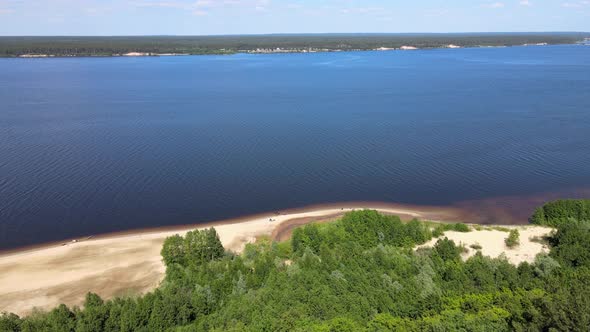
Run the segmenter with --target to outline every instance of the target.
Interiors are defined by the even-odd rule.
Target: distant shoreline
[[[517,33],[435,33],[397,34],[297,34],[275,35],[236,35],[214,36],[0,36],[0,57],[13,58],[17,57],[34,58],[79,57],[157,56],[218,55],[244,53],[253,54],[341,52],[429,49],[454,48],[505,47],[532,45],[553,45],[586,44],[590,43],[590,32],[558,32],[526,33]]]
[[[108,54],[104,55],[98,54],[24,54],[12,56],[0,55],[0,58],[13,59],[38,59],[61,58],[126,58],[149,57],[174,57],[224,55],[249,54],[259,55],[262,54],[297,54],[320,53],[362,52],[404,51],[421,50],[458,49],[497,48],[543,46],[576,45],[587,46],[587,43],[581,41],[572,43],[546,43],[546,42],[516,45],[489,45],[463,46],[452,44],[434,47],[418,47],[410,45],[405,45],[398,48],[380,47],[376,48],[358,49],[285,49],[281,48],[271,49],[242,50],[232,51],[226,51],[203,53],[162,53],[140,52],[131,52],[123,54]]]

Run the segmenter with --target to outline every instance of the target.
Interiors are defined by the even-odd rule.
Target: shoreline
[[[283,216],[287,216],[296,214],[317,212],[321,210],[329,210],[342,208],[363,209],[374,209],[383,213],[385,210],[396,211],[388,214],[394,214],[399,216],[404,220],[408,220],[414,217],[426,221],[451,222],[458,219],[462,213],[459,209],[454,207],[434,206],[426,206],[380,202],[344,202],[342,203],[334,203],[316,204],[300,207],[284,209],[279,211],[271,211],[252,214],[231,218],[209,221],[201,223],[194,223],[132,229],[110,232],[91,234],[87,234],[76,237],[13,248],[0,250],[0,258],[52,248],[73,244],[108,239],[114,239],[137,235],[146,235],[159,233],[180,232],[189,230],[223,226],[224,225],[235,225],[245,223],[254,219],[276,217],[278,212]],[[431,216],[425,219],[420,217],[424,215]],[[449,215],[451,218],[445,218],[445,214]],[[439,212],[446,209],[446,213],[441,213]]]
[[[283,215],[308,212],[315,210],[330,209],[346,207],[364,208],[382,210],[398,210],[397,216],[408,218],[398,211],[400,210],[412,213],[422,213],[424,216],[414,215],[420,219],[442,222],[463,222],[476,224],[499,225],[526,225],[535,208],[549,201],[568,198],[577,199],[590,197],[590,187],[574,187],[572,188],[558,188],[553,191],[490,197],[459,201],[444,205],[425,205],[378,201],[359,201],[327,202],[287,208],[279,210]],[[276,209],[274,210],[215,220],[182,224],[127,229],[97,233],[88,233],[73,237],[4,249],[0,249],[0,258],[10,255],[61,246],[74,240],[83,242],[90,237],[92,240],[122,237],[132,235],[157,233],[242,223],[265,216],[275,216]]]
[[[229,52],[197,53],[193,54],[189,53],[166,53],[130,52],[135,54],[115,54],[105,55],[101,54],[79,55],[75,55],[39,54],[23,54],[12,56],[0,55],[0,59],[41,59],[64,58],[123,58],[168,57],[201,56],[235,55],[242,54],[255,55],[282,54],[303,54],[326,53],[366,52],[381,52],[426,50],[455,49],[479,49],[521,47],[534,47],[570,45],[579,45],[584,46],[589,45],[581,41],[570,43],[542,43],[509,45],[460,45],[450,44],[446,45],[426,47],[402,46],[398,48],[392,48],[384,47],[365,49],[312,49],[314,50],[300,49],[263,50],[237,50]]]
[[[192,230],[215,227],[225,250],[240,253],[248,243],[253,243],[262,236],[267,236],[274,240],[286,240],[294,228],[313,222],[332,222],[351,210],[373,209],[383,214],[396,215],[406,221],[415,218],[423,221],[440,222],[464,222],[471,225],[479,223],[477,219],[464,219],[470,213],[457,207],[420,206],[373,202],[349,202],[324,204],[264,213],[207,223],[135,230],[92,236],[76,242],[61,242],[0,254],[0,307],[0,311],[12,312],[24,317],[36,309],[49,310],[62,303],[70,307],[81,306],[87,293],[92,291],[106,300],[116,297],[137,296],[152,291],[159,286],[164,279],[166,269],[160,254],[163,242],[168,237],[176,234],[183,235]],[[531,259],[534,255],[525,251],[516,254],[514,260]],[[504,232],[492,231],[501,243]],[[509,227],[523,229],[531,226],[514,225]],[[478,240],[483,243],[489,233],[480,233],[485,237]],[[473,236],[474,233],[459,234],[456,236]]]
[[[238,253],[249,243],[254,242],[263,235],[279,241],[287,239],[294,228],[313,222],[329,222],[354,209],[372,209],[384,214],[398,215],[403,220],[418,219],[423,221],[446,222],[463,222],[467,224],[487,226],[500,225],[521,229],[529,228],[528,219],[536,207],[554,199],[590,197],[590,188],[565,188],[550,192],[543,192],[525,195],[507,195],[455,202],[447,205],[423,205],[373,201],[330,202],[264,212],[207,222],[125,230],[77,237],[75,242],[71,240],[58,241],[0,251],[0,307],[0,311],[13,312],[22,316],[30,314],[34,308],[49,310],[62,303],[72,307],[82,305],[87,292],[94,292],[106,300],[116,297],[138,296],[154,290],[164,278],[166,270],[160,254],[163,243],[166,238],[175,234],[183,235],[190,230],[215,227],[226,250]],[[458,241],[465,243],[478,242],[490,246],[487,253],[495,255],[498,248],[503,248],[505,233],[496,230],[491,232],[468,233],[469,239],[460,238],[467,235],[461,233],[454,235]],[[521,251],[512,251],[511,261],[534,260],[534,254],[542,249],[540,245],[528,243]],[[533,227],[536,232],[546,232],[546,230]]]
[[[183,235],[188,231],[215,226],[225,250],[240,253],[248,243],[252,243],[262,236],[268,236],[278,238],[286,236],[294,228],[313,221],[324,222],[334,220],[348,211],[369,208],[375,209],[382,213],[399,215],[406,219],[418,218],[424,220],[431,220],[436,218],[452,220],[455,216],[453,209],[436,210],[427,208],[413,209],[391,205],[343,203],[285,210],[279,214],[269,213],[204,224],[129,231],[86,238],[80,241],[41,246],[0,255],[0,268],[3,272],[0,276],[0,311],[13,312],[21,316],[29,314],[36,308],[42,310],[49,310],[62,303],[71,307],[82,305],[87,292],[98,293],[104,300],[122,296],[136,296],[153,290],[160,285],[165,275],[165,268],[160,253],[164,240],[168,237],[177,234]]]

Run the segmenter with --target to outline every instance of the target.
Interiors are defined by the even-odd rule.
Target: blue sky
[[[284,33],[358,32],[422,32],[525,31],[590,31],[590,0],[402,0],[183,0],[0,0],[0,35],[134,35],[159,34],[188,35]]]

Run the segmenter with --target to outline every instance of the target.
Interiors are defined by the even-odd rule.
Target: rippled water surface
[[[561,46],[413,51],[135,58],[0,59],[0,249],[118,230],[199,222],[326,202],[353,201],[378,201],[433,205],[444,205],[499,196],[528,195],[590,185],[590,46]]]

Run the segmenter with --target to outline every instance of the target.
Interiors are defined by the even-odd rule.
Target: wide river
[[[130,229],[203,222],[314,204],[350,201],[372,201],[430,205],[452,205],[483,200],[487,207],[495,205],[494,197],[524,197],[557,192],[567,196],[579,196],[579,190],[590,187],[590,46],[560,46],[458,49],[382,52],[121,58],[0,59],[0,248],[5,249],[81,236]]]

